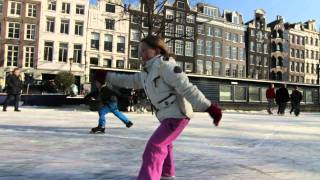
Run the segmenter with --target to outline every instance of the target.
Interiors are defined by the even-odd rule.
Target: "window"
[[[85,14],[85,6],[83,5],[76,5],[76,14],[83,15]]]
[[[234,96],[235,101],[246,101],[247,99],[247,88],[245,87],[235,86],[235,90],[236,89],[234,93],[235,97]]]
[[[179,23],[184,23],[185,21],[185,13],[183,12],[177,11],[176,14],[176,22]]]
[[[11,15],[20,16],[21,14],[21,3],[12,1],[10,1],[10,13]]]
[[[54,32],[55,30],[55,18],[47,18],[46,22],[47,20],[47,24],[46,31],[49,32]]]
[[[295,57],[295,49],[291,49],[290,51],[290,55],[291,57]]]
[[[250,42],[250,51],[254,51],[253,52],[255,51],[255,47],[254,42]]]
[[[91,49],[99,50],[100,33],[99,35],[99,33],[91,33]]]
[[[290,71],[292,71],[293,72],[295,68],[295,62],[290,62]]]
[[[254,55],[250,55],[250,60],[249,58],[250,64],[250,65],[254,65],[255,63],[254,59]]]
[[[305,57],[308,58],[309,58],[309,50],[305,50]]]
[[[264,67],[268,67],[268,58],[266,57],[264,57]]]
[[[249,87],[249,101],[251,102],[255,102],[260,101],[260,88],[256,87]]]
[[[117,39],[118,39],[117,48],[117,52],[124,53],[125,51],[125,37],[121,36],[118,36]]]
[[[8,45],[7,48],[8,48],[7,53],[7,66],[17,66],[17,64],[19,56],[19,46],[12,45]]]
[[[295,71],[298,72],[299,72],[300,68],[300,63],[297,62],[296,64]]]
[[[193,63],[190,63],[186,62],[185,65],[185,71],[188,72],[192,72],[193,70]]]
[[[244,43],[244,37],[245,36],[241,35],[239,37],[240,40],[239,41],[240,43]]]
[[[221,57],[222,55],[222,53],[221,42],[217,42],[216,40],[215,45],[215,57]]]
[[[262,61],[261,56],[256,56],[256,66],[262,66]]]
[[[264,54],[268,54],[268,45],[266,44],[264,44],[264,49],[263,47],[264,51]]]
[[[225,35],[225,39],[227,40],[231,40],[231,36],[230,32],[226,32]]]
[[[177,8],[182,9],[184,9],[185,5],[184,2],[178,1],[177,4]]]
[[[68,56],[68,44],[66,43],[60,43],[59,50],[59,62],[67,62]]]
[[[187,20],[186,18],[187,23],[194,23],[195,21],[195,19],[193,15],[187,15]]]
[[[220,28],[216,28],[215,27],[214,32],[215,37],[222,37],[222,29]]]
[[[245,76],[245,66],[240,66],[239,69],[238,77],[243,78],[245,78],[246,74]]]
[[[212,62],[210,61],[206,61],[205,66],[205,74],[208,75],[212,75]]]
[[[35,40],[36,29],[36,25],[34,24],[27,24],[26,27],[27,32],[26,30],[26,36],[25,38],[29,40]]]
[[[231,71],[230,64],[226,64],[225,67],[225,75],[227,76],[231,76]]]
[[[207,36],[213,36],[214,32],[214,29],[210,26],[208,26],[207,29]]]
[[[106,12],[115,13],[115,5],[111,4],[106,4]]]
[[[205,33],[204,30],[204,25],[198,25],[198,34],[204,34]]]
[[[140,32],[138,30],[132,29],[131,30],[131,41],[138,41],[139,43],[140,39]]]
[[[60,33],[65,34],[69,34],[69,20],[61,20],[61,22]]]
[[[237,47],[233,47],[231,48],[232,50],[231,55],[231,59],[236,60],[237,59],[237,55],[238,51],[237,52]]]
[[[103,62],[103,66],[106,67],[111,68],[112,66],[112,59],[104,59]]]
[[[73,61],[76,63],[81,63],[82,59],[82,45],[80,44],[75,44],[74,46]]]
[[[95,57],[91,57],[90,60],[90,64],[93,65],[94,65],[98,66],[99,62],[99,59]]]
[[[19,39],[20,35],[20,25],[19,23],[9,22],[8,33],[8,38]]]
[[[176,28],[176,37],[180,37],[184,36],[184,26],[182,25],[177,25]]]
[[[203,60],[197,60],[197,73],[199,74],[203,74]]]
[[[37,8],[36,4],[27,4],[28,10],[27,16],[30,17],[36,17],[37,13]]]
[[[66,14],[70,14],[70,3],[64,3],[63,1],[62,6],[62,11],[61,12]]]
[[[139,49],[138,45],[132,45],[131,48],[131,58],[139,58]]]
[[[234,64],[232,66],[232,77],[237,77],[238,73],[237,70],[237,66],[238,65]]]
[[[84,23],[82,22],[75,22],[75,35],[83,36],[83,31]]]
[[[174,36],[174,25],[170,23],[169,24],[168,23],[165,31],[165,35],[168,36]]]
[[[45,42],[44,51],[44,60],[47,61],[53,61],[53,46],[54,46],[53,42]]]
[[[232,34],[232,41],[234,42],[238,42],[239,36],[238,38],[238,34]]]
[[[35,48],[33,47],[25,47],[25,67],[33,67],[35,52]]]
[[[204,40],[198,39],[197,42],[197,54],[199,55],[203,55],[204,53]]]
[[[180,40],[176,40],[175,43],[175,54],[178,55],[183,55],[183,50],[184,44],[183,46],[183,41]]]
[[[311,49],[311,59],[314,59],[315,58],[314,53],[313,49],[312,51]]]
[[[251,29],[253,30],[250,30],[250,34],[251,36],[255,36],[255,30]]]
[[[262,45],[259,43],[257,43],[257,52],[262,53]]]
[[[114,30],[115,26],[115,20],[109,19],[105,19],[105,26],[106,24],[105,28],[110,30]]]
[[[136,15],[132,15],[131,22],[134,24],[140,24],[140,17]]]
[[[240,60],[245,60],[245,55],[244,48],[238,48],[239,57],[237,58]]]
[[[213,55],[212,50],[212,42],[210,41],[206,41],[206,55],[208,56],[212,56]]]
[[[193,42],[191,42],[187,41],[185,45],[185,55],[191,57],[193,57],[194,52],[193,49],[194,51],[194,46]]]
[[[232,99],[232,95],[231,88],[233,88],[229,85],[220,85],[219,89],[221,90],[219,90],[220,96],[219,94],[220,100],[221,101],[231,101]]]
[[[218,76],[221,75],[221,71],[220,70],[221,66],[221,62],[214,62],[214,75]]]
[[[48,0],[48,10],[55,11],[56,11],[56,1],[52,0]]]
[[[294,44],[295,42],[295,36],[293,34],[291,37],[291,43]]]
[[[193,39],[194,35],[194,28],[192,27],[187,26],[186,29],[186,38],[190,38]]]
[[[0,13],[4,12],[3,11],[3,0],[1,0],[0,3]]]
[[[105,37],[104,46],[104,51],[112,52],[113,36],[111,35],[107,35],[106,33]]]
[[[231,47],[229,46],[225,46],[225,58],[230,59],[231,57]]]
[[[117,60],[116,63],[116,68],[118,68],[123,69],[124,67],[124,61],[122,60]]]

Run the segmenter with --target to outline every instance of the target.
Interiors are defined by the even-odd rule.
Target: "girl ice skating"
[[[116,116],[125,124],[127,128],[130,128],[133,124],[124,114],[119,111],[117,104],[117,95],[121,94],[118,92],[108,84],[105,83],[105,73],[99,73],[99,71],[96,75],[95,82],[97,90],[89,94],[84,98],[87,99],[92,99],[98,103],[99,122],[97,127],[91,129],[91,133],[105,133],[105,128],[106,118],[105,116],[110,112],[114,114]]]
[[[172,61],[167,61],[169,55],[165,43],[161,38],[154,36],[149,36],[141,41],[139,49],[141,57],[144,62],[144,71],[132,75],[128,75],[112,73],[107,73],[107,81],[114,85],[122,87],[138,89],[143,89],[150,100],[151,103],[157,117],[161,123],[149,140],[146,146],[143,156],[143,162],[140,172],[138,176],[138,180],[149,180],[170,179],[175,176],[175,172],[173,156],[173,142],[182,132],[188,123],[192,113],[192,108],[191,104],[201,111],[209,113],[214,120],[214,123],[217,127],[222,116],[220,108],[210,102],[194,85],[190,83],[188,77],[176,63]]]

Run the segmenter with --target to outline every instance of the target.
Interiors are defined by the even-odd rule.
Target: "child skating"
[[[192,112],[192,108],[191,104],[200,111],[209,113],[214,120],[214,124],[218,126],[222,116],[221,108],[213,104],[199,91],[197,87],[190,83],[188,77],[176,63],[171,61],[167,61],[169,53],[164,41],[158,37],[154,36],[149,36],[141,41],[139,49],[141,57],[144,63],[144,71],[132,75],[128,75],[112,73],[106,75],[108,81],[112,84],[117,86],[126,88],[143,89],[150,100],[155,113],[161,124],[155,131],[147,143],[143,156],[143,161],[137,180],[148,180],[171,179],[175,178],[175,169],[173,155],[173,142],[182,132],[189,122]]]
[[[111,87],[111,85],[106,85],[104,76],[105,77],[104,73],[97,73],[95,80],[95,83],[97,90],[89,94],[84,98],[87,99],[91,99],[97,102],[98,104],[98,109],[99,119],[98,126],[91,129],[90,133],[105,133],[106,116],[108,113],[112,113],[117,117],[125,124],[127,128],[130,128],[133,124],[123,113],[119,111],[117,104],[117,95],[121,94]]]

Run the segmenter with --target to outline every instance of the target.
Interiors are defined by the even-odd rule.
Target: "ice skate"
[[[134,124],[130,121],[127,123],[126,122],[126,127],[129,128]]]
[[[96,127],[91,129],[90,133],[92,134],[101,133],[105,133],[105,128],[103,128],[99,126]]]
[[[162,176],[160,180],[174,180],[175,178],[175,176]]]

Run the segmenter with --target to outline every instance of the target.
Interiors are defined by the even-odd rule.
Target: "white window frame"
[[[19,46],[15,45],[7,45],[6,48],[7,46],[6,59],[6,66],[12,67],[16,67],[18,65],[19,55]],[[10,65],[8,65],[9,63],[9,53],[13,53],[11,54],[10,63],[11,61]],[[10,48],[8,47],[12,47],[12,49]],[[15,49],[16,47],[17,49],[17,50]]]
[[[194,56],[194,43],[189,41],[186,41],[185,44],[185,56],[192,57]]]
[[[82,62],[82,55],[83,45],[81,44],[74,44],[73,47],[73,63],[81,64]],[[75,46],[81,46],[81,49],[76,49]],[[79,57],[79,53],[80,51],[80,55]]]
[[[47,17],[46,20],[46,32],[54,33],[55,31],[55,18],[51,17]],[[53,31],[50,31],[50,30],[53,25]]]
[[[213,52],[212,41],[206,41],[206,56],[213,56]]]
[[[68,49],[69,51],[68,43],[60,43],[59,46],[59,54],[58,61],[64,63],[68,62]],[[60,51],[62,51],[61,58],[60,55]],[[64,46],[65,44],[66,46],[66,47]],[[61,46],[63,45],[64,47]]]
[[[29,17],[36,18],[37,14],[37,6],[38,5],[34,4],[27,3],[27,7],[26,16]],[[30,12],[31,14],[32,15],[29,14]]]
[[[47,0],[48,2],[48,10],[51,11],[56,11],[57,7],[57,1],[55,0]]]
[[[79,36],[83,36],[84,32],[84,22],[82,21],[76,21],[75,24],[75,35]]]
[[[84,15],[85,13],[85,5],[79,4],[77,4],[76,7],[76,14],[79,15]]]
[[[140,36],[140,31],[135,29],[131,29],[131,41],[134,41],[139,42],[140,40],[141,34]]]
[[[70,32],[70,20],[66,20],[62,19],[60,25],[60,34],[64,34],[68,35]],[[65,31],[68,29],[68,32]],[[63,27],[63,31],[62,29]],[[66,28],[67,27],[69,28]]]
[[[7,38],[10,39],[19,39],[20,37],[21,28],[21,24],[16,22],[8,22],[7,33],[8,31],[7,36]],[[12,36],[14,37],[10,37],[10,33],[11,34],[12,34]],[[18,34],[18,37],[15,37],[16,34]],[[13,27],[10,27],[10,25],[13,25]],[[11,33],[10,32],[11,29],[12,31],[12,33]]]
[[[9,12],[8,14],[12,16],[21,16],[22,3],[14,1],[9,1]],[[14,11],[12,14],[12,10]]]
[[[175,43],[175,54],[178,55],[182,55],[183,57],[184,53],[183,54],[184,51],[184,45],[183,41],[179,40],[176,40]]]
[[[176,37],[183,37],[184,35],[184,26],[182,25],[176,25]]]
[[[34,64],[35,54],[35,47],[33,46],[25,46],[24,49],[24,67],[31,68],[32,68]]]
[[[25,37],[26,40],[35,40],[36,32],[36,25],[34,24],[26,24],[25,27],[26,30]]]
[[[44,43],[44,61],[47,61],[52,62],[54,57],[53,58],[54,54],[54,42],[50,41],[45,41]],[[50,60],[49,55],[50,53],[47,54],[47,56],[45,56],[45,51],[51,52],[50,51],[51,49],[52,53],[52,56]],[[47,43],[45,42],[52,43],[52,46],[46,46],[45,44]]]
[[[71,4],[66,2],[62,2],[61,9],[61,13],[66,14],[70,14],[71,12]]]

